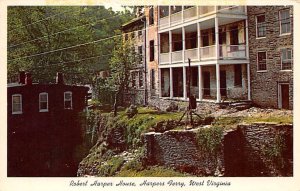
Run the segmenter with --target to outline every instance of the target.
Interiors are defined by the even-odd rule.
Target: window
[[[149,25],[153,25],[154,23],[154,19],[153,8],[152,6],[149,10]]]
[[[48,110],[48,93],[42,92],[44,93],[40,93],[39,96],[39,111],[42,112],[47,112]]]
[[[151,69],[151,89],[155,89],[155,70],[153,69]]]
[[[142,30],[139,30],[138,32],[138,36],[141,37],[142,35]]]
[[[20,94],[16,94],[12,95],[12,114],[22,114],[22,95]]]
[[[72,109],[72,92],[64,92],[64,108],[67,109]]]
[[[280,34],[284,34],[292,32],[291,31],[291,24],[290,13],[289,9],[285,9],[287,10],[283,10],[279,12],[280,26]]]
[[[139,87],[142,88],[143,86],[143,72],[141,71],[139,71]]]
[[[151,40],[150,43],[150,61],[154,61],[154,40]]]
[[[234,85],[237,86],[241,87],[242,85],[242,69],[241,64],[238,64],[234,65]]]
[[[143,60],[143,56],[142,49],[143,47],[142,46],[138,46],[138,53],[139,61],[142,62]]]
[[[132,87],[136,87],[136,73],[134,72],[131,73]]]
[[[182,11],[182,6],[171,6],[171,14],[174,14],[178,12]]]
[[[257,66],[259,71],[267,70],[266,65],[266,52],[258,52],[257,55],[257,65],[259,66]]]
[[[128,38],[128,34],[125,34],[125,39],[127,42]]]
[[[160,16],[159,14],[160,18],[161,18],[165,17],[169,15],[169,6],[159,6],[159,12]]]
[[[266,28],[265,15],[258,15],[260,16],[256,16],[256,34],[257,38],[264,37],[266,36]]]
[[[131,32],[131,37],[132,39],[135,38],[135,32]]]
[[[292,50],[289,48],[285,48],[287,49],[282,49],[281,52],[281,69],[284,70],[292,70]]]

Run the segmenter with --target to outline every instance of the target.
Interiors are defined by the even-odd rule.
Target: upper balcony
[[[160,65],[187,63],[188,58],[194,61],[199,62],[215,60],[231,60],[248,61],[247,51],[248,49],[246,40],[246,30],[244,21],[240,21],[220,26],[216,29],[213,22],[209,23],[203,23],[200,25],[195,24],[160,33],[159,34],[159,40],[160,48],[159,61]],[[215,32],[217,29],[218,33]]]
[[[230,14],[230,15],[234,14],[235,15],[244,15],[246,14],[246,10],[245,6],[160,6],[159,9],[159,30],[166,29],[166,28],[175,26],[180,24],[198,19],[207,17],[214,14],[221,14],[225,16]]]

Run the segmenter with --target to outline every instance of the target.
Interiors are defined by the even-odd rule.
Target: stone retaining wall
[[[237,129],[225,132],[223,137],[222,148],[218,154],[216,160],[212,160],[204,155],[199,149],[196,136],[196,130],[192,131],[169,131],[162,133],[156,133],[152,132],[144,134],[144,139],[146,147],[146,157],[149,164],[155,164],[169,166],[184,171],[194,173],[198,175],[229,176],[293,176],[293,148],[292,141],[293,143],[292,125],[262,124],[259,123],[250,125],[239,125]],[[283,140],[279,145],[278,140]],[[278,152],[276,154],[276,148]]]
[[[146,156],[148,160],[148,163],[153,164],[163,165],[171,167],[187,172],[195,173],[203,175],[214,175],[218,176],[221,175],[224,168],[223,152],[221,151],[217,157],[213,160],[210,158],[206,158],[202,152],[199,149],[196,136],[196,132],[187,130],[185,131],[168,131],[164,133],[155,133],[153,132],[145,134],[144,139],[146,146]]]

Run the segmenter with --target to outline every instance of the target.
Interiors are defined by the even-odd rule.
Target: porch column
[[[245,22],[245,30],[246,44],[246,49],[245,47],[246,53],[246,59],[249,59],[249,49],[248,34],[248,19],[246,19]]]
[[[199,99],[201,102],[203,98],[202,87],[203,89],[202,84],[202,68],[200,64],[198,67],[198,80],[199,94]]]
[[[201,33],[200,24],[198,21],[197,26],[197,41],[198,47],[197,45],[198,50],[197,48],[198,56],[198,60],[200,60],[200,48],[201,40],[200,42],[201,38]]]
[[[161,84],[161,68],[159,68],[158,71],[158,75],[159,89],[159,97],[162,97],[161,86],[162,82]],[[149,77],[149,79],[150,79],[150,78]],[[151,84],[150,85],[151,87]]]
[[[220,88],[220,68],[219,64],[216,64],[216,89],[217,93],[216,91],[217,97],[216,102],[219,103],[220,103],[221,99]]]
[[[184,23],[184,6],[182,6],[181,17],[181,23]]]
[[[187,83],[186,85],[187,80],[186,77],[187,79],[186,72],[186,68],[187,67],[183,66],[183,89],[184,87],[183,91],[183,95],[184,99],[187,99]]]
[[[173,70],[174,69],[170,68],[170,98],[173,98]]]
[[[216,49],[215,47],[216,53],[215,51],[216,55],[216,93],[217,97],[216,101],[218,104],[221,100],[220,83],[220,67],[218,62],[219,58],[219,32],[218,23],[218,19],[216,16],[215,21],[215,41],[216,45],[215,43]]]
[[[185,48],[186,50],[185,41],[185,29],[186,28],[182,27],[182,41],[183,39],[182,44],[182,63],[185,63]]]
[[[171,6],[167,7],[169,8],[169,13],[168,17],[169,21],[169,28],[171,25]]]
[[[216,46],[215,50],[216,56],[215,54],[217,61],[219,58],[219,51],[220,53],[219,48],[220,50],[219,41],[219,30],[218,23],[218,19],[216,16],[215,21],[215,46]]]
[[[171,65],[172,61],[172,33],[173,32],[169,31],[169,62]]]
[[[247,66],[247,75],[248,89],[248,99],[250,102],[251,98],[251,92],[250,83],[251,85],[250,78],[250,63],[248,63]]]

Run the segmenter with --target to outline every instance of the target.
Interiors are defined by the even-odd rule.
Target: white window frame
[[[262,51],[258,51],[257,54],[257,60],[256,58],[257,64],[257,72],[266,72],[267,70],[267,51],[260,50]],[[266,62],[266,69],[265,70],[261,70],[259,69],[259,65],[258,54],[262,52],[264,52],[266,55],[266,60],[265,58]]]
[[[290,24],[290,31],[285,33],[282,33],[282,30],[281,23],[282,25],[281,20],[281,12],[284,11],[288,11],[290,16],[290,9],[282,9],[284,10],[280,10],[279,13],[279,23],[280,31],[280,35],[287,35],[291,34],[291,29],[292,31],[291,26],[291,17],[289,17],[290,21],[289,26]]]
[[[284,71],[292,71],[293,65],[293,53],[292,48],[283,48],[280,50],[281,64],[281,70]],[[286,51],[290,50],[291,52],[291,60],[290,58],[291,64],[291,69],[283,69],[283,60],[282,56],[283,50],[287,50]],[[289,60],[288,58],[287,60]]]
[[[73,100],[72,92],[71,91],[67,91],[65,92],[64,93],[64,109],[73,109],[73,105],[72,98]],[[71,96],[71,100],[66,100],[66,94],[70,94]],[[72,107],[66,107],[66,101],[71,101],[71,102],[70,106]]]
[[[23,113],[22,110],[23,109],[22,106],[22,95],[20,94],[13,94],[12,97],[12,114],[22,114]],[[14,107],[13,98],[15,97],[20,97],[20,104],[19,102],[20,106],[20,110],[18,111],[14,111]]]
[[[263,36],[259,37],[258,34],[258,26],[257,17],[264,15],[265,17],[265,22],[266,24],[266,17],[265,13],[263,14],[256,15],[256,19],[255,17],[256,21],[256,39],[266,38],[266,36],[267,26],[265,25],[265,36]]]
[[[39,112],[48,112],[49,111],[48,106],[48,93],[47,92],[43,92],[39,94]],[[46,104],[47,102],[47,108],[46,109],[42,109],[41,106],[41,101],[42,103],[41,98],[42,95],[46,95],[47,99]]]

